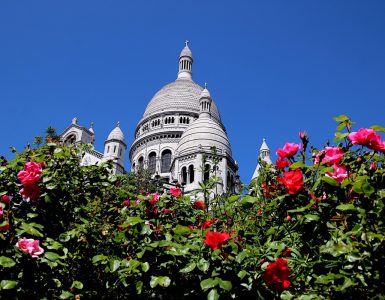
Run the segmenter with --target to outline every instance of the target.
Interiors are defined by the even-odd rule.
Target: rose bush
[[[379,126],[358,131],[352,135],[352,122],[345,116],[339,116],[335,144],[316,150],[304,132],[300,132],[299,143],[286,144],[279,152],[278,165],[262,165],[258,179],[251,184],[248,194],[215,196],[208,204],[205,196],[193,201],[178,187],[169,192],[162,189],[160,184],[142,174],[111,175],[108,162],[99,166],[80,166],[79,162],[83,151],[80,147],[49,143],[38,149],[26,149],[12,160],[0,162],[0,297],[7,299],[200,299],[351,299],[384,298],[385,233],[384,210],[385,186],[383,142],[380,135],[385,129]],[[216,180],[202,185],[206,192],[215,188]],[[26,187],[39,187],[34,196]]]

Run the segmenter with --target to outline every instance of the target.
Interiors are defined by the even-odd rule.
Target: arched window
[[[191,165],[189,167],[189,183],[193,183],[194,181],[194,167],[195,166]]]
[[[210,165],[208,164],[206,164],[204,168],[204,176],[203,181],[205,182],[209,179],[210,175]]]
[[[161,173],[170,172],[171,161],[171,157],[172,155],[171,151],[167,149],[162,152],[161,159]]]
[[[108,146],[107,149],[107,153],[111,152],[110,151],[110,146]]]
[[[120,149],[119,152],[119,156],[122,156],[122,149]]]
[[[114,147],[114,153],[116,153],[116,144]]]
[[[151,152],[148,157],[148,169],[151,174],[154,174],[156,169],[156,154],[155,152]]]
[[[185,167],[183,167],[181,171],[181,182],[183,185],[187,183],[187,168]]]
[[[231,180],[230,173],[228,170],[227,175],[227,188],[230,189],[231,187]]]
[[[138,160],[138,169],[140,170],[144,168],[144,159],[142,155]]]
[[[65,140],[65,145],[71,145],[75,143],[76,139],[76,138],[75,134],[70,134]]]

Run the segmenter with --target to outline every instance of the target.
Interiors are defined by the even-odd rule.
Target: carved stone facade
[[[114,174],[124,174],[124,161],[125,151],[127,147],[124,141],[124,136],[120,128],[120,124],[118,123],[117,127],[112,130],[104,144],[104,153],[99,152],[93,148],[95,136],[92,124],[90,128],[88,128],[78,125],[78,119],[74,118],[71,125],[66,128],[60,135],[60,138],[62,142],[68,145],[73,144],[89,144],[90,148],[85,147],[84,153],[82,153],[81,165],[95,165],[110,160],[113,162],[113,167],[111,171]]]

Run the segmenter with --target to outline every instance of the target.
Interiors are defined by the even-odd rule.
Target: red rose
[[[123,201],[123,205],[128,207],[130,205],[130,201],[126,199]]]
[[[169,214],[173,212],[169,209],[164,209],[163,213],[165,214]]]
[[[283,256],[281,257],[288,257],[290,256],[292,252],[291,248],[285,247],[284,250],[283,250],[281,255]]]
[[[171,187],[170,190],[171,195],[176,198],[178,198],[182,196],[182,192],[180,188],[178,187]]]
[[[159,194],[157,193],[153,193],[155,194],[151,194],[150,197],[151,197],[149,201],[150,204],[154,206],[157,202],[159,199]]]
[[[267,267],[263,275],[263,280],[265,281],[266,285],[275,289],[280,290],[288,289],[289,288],[291,283],[288,278],[289,278],[290,274],[290,270],[288,267],[288,263],[285,259],[281,258],[279,258],[274,262],[270,262]]]
[[[208,246],[210,246],[211,250],[216,250],[221,249],[222,245],[228,240],[231,238],[227,232],[219,233],[221,232],[208,232],[206,235],[206,240],[205,238],[204,243]]]
[[[6,204],[9,204],[11,200],[9,196],[8,195],[5,195],[1,196],[1,201]]]
[[[286,143],[283,148],[281,148],[277,149],[276,154],[278,156],[282,158],[291,157],[292,157],[296,154],[300,147],[300,145],[299,144],[291,143]]]
[[[202,229],[205,229],[209,227],[214,223],[215,223],[215,220],[207,220],[203,222],[201,226]]]
[[[40,197],[40,187],[34,184],[27,184],[29,185],[24,185],[24,186],[19,192],[25,201],[29,202],[30,200],[35,201]]]
[[[289,194],[296,194],[304,187],[303,176],[300,170],[293,170],[295,171],[284,172],[283,175],[285,177],[278,177],[278,182],[285,185],[286,189]]]
[[[197,200],[193,203],[192,207],[195,209],[197,209],[204,210],[205,208],[205,204],[203,200]]]
[[[276,162],[276,168],[277,170],[281,170],[285,168],[290,166],[290,162],[286,159],[279,157],[278,158]]]
[[[8,231],[10,228],[10,224],[8,222],[4,221],[4,222],[0,224],[0,231]]]
[[[41,177],[42,169],[40,164],[33,162],[27,162],[25,165],[24,170],[18,172],[17,176],[20,181],[25,185],[35,184],[40,178]]]

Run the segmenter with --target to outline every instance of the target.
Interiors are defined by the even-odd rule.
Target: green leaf
[[[348,135],[348,133],[346,133],[336,132],[335,135],[334,142],[340,141],[345,139]]]
[[[311,214],[308,214],[304,215],[305,218],[310,221],[318,221],[320,217],[317,215]]]
[[[115,259],[111,259],[109,262],[110,271],[111,273],[116,271],[120,266],[120,261]]]
[[[141,264],[142,268],[143,273],[144,272],[148,272],[148,271],[150,268],[150,266],[148,262],[143,263]]]
[[[92,259],[92,263],[95,264],[99,262],[106,263],[106,262],[108,259],[108,257],[104,255],[95,255]]]
[[[231,281],[223,280],[218,278],[218,280],[220,288],[225,289],[223,290],[230,291],[232,289],[232,285]]]
[[[232,203],[238,201],[241,195],[235,195],[228,198],[229,203]]]
[[[241,202],[243,205],[247,205],[256,203],[258,200],[258,198],[257,197],[253,197],[248,195],[244,197]]]
[[[28,223],[22,222],[21,226],[19,227],[23,230],[22,231],[18,233],[20,234],[24,233],[24,232],[34,236],[41,237],[45,236],[38,230],[39,229],[43,229],[45,227],[41,225],[36,223]],[[39,228],[37,229],[35,228]]]
[[[203,258],[201,258],[197,264],[198,269],[203,272],[205,272],[209,269],[210,263],[206,260]]]
[[[8,268],[13,266],[17,263],[14,260],[5,256],[0,256],[0,265],[5,268]]]
[[[286,290],[287,291],[283,291],[280,296],[280,299],[285,300],[289,300],[293,298],[294,297],[290,292]]]
[[[247,275],[247,271],[246,270],[242,270],[240,271],[239,271],[237,275],[241,280]]]
[[[61,256],[56,253],[52,252],[45,252],[44,255],[45,258],[49,260],[54,262],[58,260],[60,260]]]
[[[135,285],[136,287],[137,294],[141,294],[143,286],[143,282],[141,281],[137,281]]]
[[[308,166],[307,165],[300,161],[296,162],[290,165],[290,169],[304,168]]]
[[[82,289],[83,289],[83,285],[82,282],[78,281],[73,281],[72,286],[71,284],[71,288]]]
[[[375,188],[366,181],[364,183],[363,181],[362,188],[361,186],[363,193],[364,191],[365,195],[369,196],[375,192]]]
[[[208,300],[215,300],[219,299],[219,295],[216,289],[212,289],[209,293],[207,297]]]
[[[326,176],[324,176],[322,177],[322,181],[323,181],[327,183],[332,186],[339,187],[340,185],[339,183],[330,177]]]
[[[61,295],[60,294],[59,299],[68,299],[73,297],[74,295],[71,293],[67,291],[63,291]]]
[[[371,128],[377,131],[384,132],[385,132],[385,127],[383,127],[378,125],[374,125],[372,126],[371,127]]]
[[[124,223],[128,223],[130,225],[135,225],[139,223],[143,223],[145,221],[143,220],[139,217],[127,217],[126,222]]]
[[[5,290],[10,289],[12,289],[16,287],[18,283],[17,281],[9,280],[1,280],[0,284],[0,288]]]
[[[187,226],[177,225],[173,230],[175,234],[180,235],[185,235],[190,233],[190,229]]]
[[[249,251],[245,250],[241,252],[236,256],[236,261],[237,263],[241,263],[245,257],[247,257],[249,253],[247,252]]]
[[[350,210],[356,210],[356,207],[352,204],[341,204],[337,206],[336,209],[339,210],[343,211]]]
[[[196,266],[196,263],[195,262],[191,262],[191,263],[187,265],[187,266],[180,270],[181,273],[188,273],[194,270]]]
[[[218,279],[216,278],[209,278],[207,279],[206,279],[202,281],[201,281],[200,285],[202,289],[202,290],[206,290],[214,287],[217,285],[218,285]]]
[[[350,120],[350,118],[345,115],[341,115],[337,117],[332,118],[336,121],[339,122],[344,122]]]
[[[151,288],[153,288],[159,285],[163,287],[168,287],[170,285],[171,281],[169,277],[167,276],[151,276],[151,279],[150,284]]]

